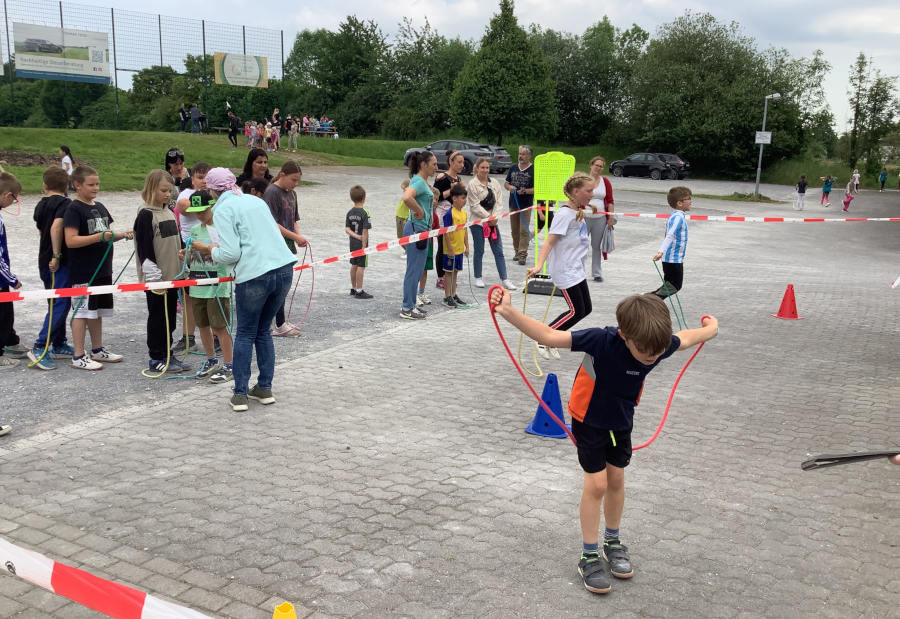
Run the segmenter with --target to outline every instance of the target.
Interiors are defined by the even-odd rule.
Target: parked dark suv
[[[618,160],[611,163],[609,168],[613,175],[617,177],[628,176],[648,176],[656,181],[665,178],[673,178],[671,174],[678,174],[667,162],[657,155],[652,153],[635,153],[622,160]]]
[[[665,153],[653,153],[658,157],[667,163],[675,174],[674,176],[670,174],[669,178],[673,180],[686,178],[691,173],[690,164],[679,156],[675,154]]]
[[[408,165],[409,156],[415,152],[430,151],[435,155],[439,169],[448,169],[446,151],[459,151],[465,159],[463,174],[472,175],[475,161],[482,156],[491,161],[490,173],[505,173],[512,164],[509,153],[502,147],[458,140],[439,140],[420,148],[412,148],[407,150],[404,156],[404,165]]]

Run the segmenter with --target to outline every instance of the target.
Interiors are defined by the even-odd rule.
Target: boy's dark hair
[[[287,160],[283,165],[280,170],[278,175],[279,177],[298,173],[302,175],[302,170],[297,162],[293,160]]]
[[[268,180],[256,178],[258,179],[250,179],[243,182],[241,186],[241,191],[246,194],[250,194],[251,190],[263,195],[269,185]]]
[[[75,168],[71,176],[71,179],[73,183],[83,184],[88,176],[99,176],[98,172],[90,166],[81,165]]]
[[[210,171],[212,168],[211,164],[202,161],[200,162],[196,162],[191,169],[191,176],[198,174],[204,174]]]
[[[671,345],[672,325],[669,311],[664,302],[653,293],[632,295],[619,302],[616,309],[616,317],[619,328],[625,338],[632,341],[638,351],[647,354],[661,354]]]
[[[677,208],[677,202],[685,200],[692,197],[692,193],[689,188],[682,186],[671,187],[668,193],[667,198],[668,203],[671,208]]]
[[[465,187],[462,183],[455,183],[450,190],[450,197],[452,198],[458,195],[467,196],[467,191]]]
[[[65,193],[68,187],[68,173],[61,167],[52,166],[47,168],[43,174],[42,179],[44,184],[48,190],[61,193]]]
[[[800,179],[803,180],[807,179],[806,178],[806,175],[801,175]]]
[[[358,204],[364,201],[366,197],[366,192],[364,188],[360,185],[356,185],[350,188],[349,194],[351,200],[354,204]]]
[[[21,194],[22,188],[20,183],[16,177],[12,174],[7,172],[2,172],[0,175],[0,195],[9,192],[17,196]]]

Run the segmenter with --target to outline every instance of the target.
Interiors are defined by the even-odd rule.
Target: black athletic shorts
[[[577,443],[578,459],[583,470],[587,473],[596,473],[605,469],[607,463],[620,468],[628,467],[632,453],[631,431],[611,431],[615,437],[615,447],[609,430],[588,425],[573,419],[572,424],[572,430]]]

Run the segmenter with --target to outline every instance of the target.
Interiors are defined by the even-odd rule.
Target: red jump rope
[[[538,394],[525,375],[520,365],[512,353],[500,328],[496,315],[496,305],[490,301],[494,290],[502,290],[501,286],[495,285],[488,290],[488,302],[492,319],[502,344],[516,369],[526,385],[542,407],[554,421],[558,425],[564,430],[572,442],[577,446],[576,440],[568,427],[549,407]],[[691,363],[706,343],[701,343],[690,357],[681,370],[674,383],[672,388],[660,422],[654,434],[648,441],[632,448],[633,451],[645,448],[654,442],[660,434],[669,413],[676,389],[683,375]],[[708,314],[701,317],[701,323],[705,318],[709,318]]]

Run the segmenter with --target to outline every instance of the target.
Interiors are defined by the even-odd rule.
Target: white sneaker
[[[549,348],[549,352],[551,356],[555,359],[560,359],[560,355],[558,349],[556,348]]]
[[[7,356],[0,356],[0,370],[5,369],[10,369],[19,365],[19,360],[11,358]]]
[[[93,371],[102,370],[104,365],[93,360],[89,355],[86,354],[78,359],[72,358],[71,367],[77,369]]]
[[[101,348],[98,352],[91,352],[90,355],[91,359],[101,363],[117,363],[123,361],[123,356],[121,355],[109,352],[105,348]]]
[[[475,282],[474,283],[475,287],[480,288],[485,288],[485,284],[482,278],[475,278]]]
[[[418,304],[425,305],[430,305],[432,302],[428,296],[426,294],[422,293],[417,295],[417,300]]]
[[[535,344],[538,352],[543,358],[548,360],[550,359],[550,355],[548,347],[540,344]]]
[[[516,290],[517,286],[508,279],[504,279],[501,283],[504,288],[508,290]]]

